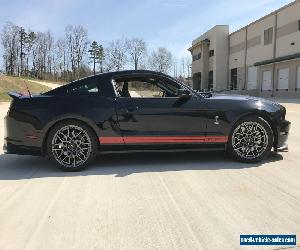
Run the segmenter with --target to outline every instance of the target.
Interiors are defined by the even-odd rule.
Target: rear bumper
[[[278,125],[277,130],[277,134],[278,136],[276,145],[274,147],[275,151],[285,151],[289,148],[288,147],[287,141],[288,139],[290,128],[290,124],[292,124],[288,121],[284,120]]]
[[[41,150],[40,148],[24,146],[20,145],[16,145],[11,143],[4,142],[3,151],[5,154],[9,154],[26,155],[41,156],[43,155]]]
[[[17,121],[14,117],[7,115],[4,119],[4,142],[3,149],[4,153],[9,154],[32,155],[39,155],[37,156],[43,155],[42,151],[41,142],[41,138],[39,132],[29,123],[21,121]]]

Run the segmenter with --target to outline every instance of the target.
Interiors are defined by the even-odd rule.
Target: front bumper
[[[290,128],[290,124],[292,124],[288,121],[284,120],[278,125],[277,130],[277,141],[275,145],[274,146],[275,151],[286,151],[288,150],[288,146],[287,142],[289,134]]]

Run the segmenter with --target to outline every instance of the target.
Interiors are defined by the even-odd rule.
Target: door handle
[[[139,109],[138,106],[130,106],[132,107],[127,107],[126,110],[127,113],[131,113],[137,111]]]

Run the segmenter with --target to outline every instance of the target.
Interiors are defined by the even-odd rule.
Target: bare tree
[[[77,70],[79,70],[85,54],[86,54],[87,50],[88,42],[87,30],[85,29],[81,26],[75,26],[74,29],[74,46],[75,58]],[[77,77],[81,76],[78,73]]]
[[[79,78],[80,74],[79,75],[79,70],[81,66],[81,64],[87,52],[88,39],[87,30],[81,26],[74,26],[70,25],[66,27],[65,32],[65,37],[68,54],[71,65],[71,70],[73,74],[72,78]]]
[[[105,49],[99,44],[94,41],[88,51],[88,33],[86,29],[81,26],[76,26],[68,25],[65,29],[64,37],[57,40],[55,40],[50,31],[44,32],[37,32],[29,30],[25,31],[24,28],[8,22],[3,28],[1,34],[1,43],[3,47],[3,56],[6,74],[15,75],[23,75],[30,76],[42,79],[56,79],[73,80],[87,75],[93,73],[89,67],[89,58],[88,52],[93,60],[93,70],[95,75],[96,69],[96,65],[99,64],[100,72],[103,72],[103,65],[106,71],[114,70],[119,71],[128,67],[127,63],[132,66],[135,70],[149,68],[148,66],[157,71],[167,73],[171,70],[173,62],[171,52],[164,48],[159,48],[151,54],[147,61],[147,48],[146,43],[142,38],[122,39],[111,41]],[[173,73],[176,75],[181,67],[174,63]],[[182,72],[190,64],[186,60],[182,62]]]
[[[53,50],[54,44],[54,40],[52,35],[49,30],[47,33],[39,32],[37,33],[36,38],[33,49],[33,62],[35,70],[35,76],[41,79],[50,78],[50,77],[52,73],[52,66],[53,54],[51,54],[55,52]]]
[[[6,74],[14,75],[17,72],[19,53],[18,55],[19,31],[19,27],[14,24],[10,22],[7,22],[5,26],[3,28],[1,35],[1,40],[4,51],[4,55],[5,65]]]
[[[173,63],[173,75],[176,79],[178,75],[178,71],[177,67],[178,65],[177,64],[177,60],[178,59],[174,58]]]
[[[47,51],[45,47],[45,43],[46,37],[45,39],[45,34],[41,32],[39,32],[37,33],[36,42],[34,48],[34,63],[36,72],[34,73],[36,77],[41,78],[43,78],[43,74],[46,70],[46,65],[45,67],[46,59],[46,55]]]
[[[187,74],[188,84],[192,84],[191,83],[190,81],[191,81],[190,77],[191,79],[191,74],[192,60],[191,56],[186,56],[185,61],[186,59],[186,68]]]
[[[67,70],[67,59],[66,61],[67,52],[65,39],[61,39],[57,40],[55,48],[56,52],[56,60],[55,62],[59,72],[60,72],[60,77],[64,80],[66,80]]]
[[[106,50],[106,61],[105,59],[106,65],[106,70],[109,71],[114,70],[119,71],[123,69],[127,60],[126,53],[126,47],[125,43],[123,39],[118,39],[120,40],[112,41],[110,42],[108,47]]]
[[[161,47],[156,50],[158,51],[153,51],[149,59],[149,64],[152,69],[156,71],[164,73],[168,73],[170,70],[172,66],[172,55],[170,51],[163,47]]]
[[[88,43],[87,30],[80,26],[74,26],[70,25],[66,27],[64,39],[60,39],[56,42],[50,31],[45,32],[34,32],[30,30],[26,32],[24,28],[9,22],[3,27],[1,34],[0,32],[1,43],[3,50],[3,56],[6,74],[15,75],[29,75],[43,79],[51,79],[60,77],[64,79],[73,79],[91,73],[86,62],[87,57],[87,47]],[[101,64],[103,61],[103,56],[101,59]]]
[[[146,43],[143,39],[139,38],[135,38],[131,39],[126,39],[126,48],[127,52],[129,55],[129,61],[134,65],[134,69],[137,70],[142,62],[145,58],[147,54],[147,50]]]

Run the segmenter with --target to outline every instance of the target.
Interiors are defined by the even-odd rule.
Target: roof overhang
[[[279,57],[272,59],[262,61],[254,63],[254,66],[259,66],[271,64],[280,62],[287,61],[291,60],[298,59],[300,58],[300,53],[295,53],[297,54],[294,54],[286,56]]]
[[[210,41],[207,37],[206,39],[199,41],[191,46],[191,47],[187,49],[188,51],[192,52],[193,49],[197,47],[202,45],[203,44],[210,44]]]
[[[201,46],[201,42],[199,42],[193,45],[187,49],[188,51],[192,52],[193,49],[199,46]]]

